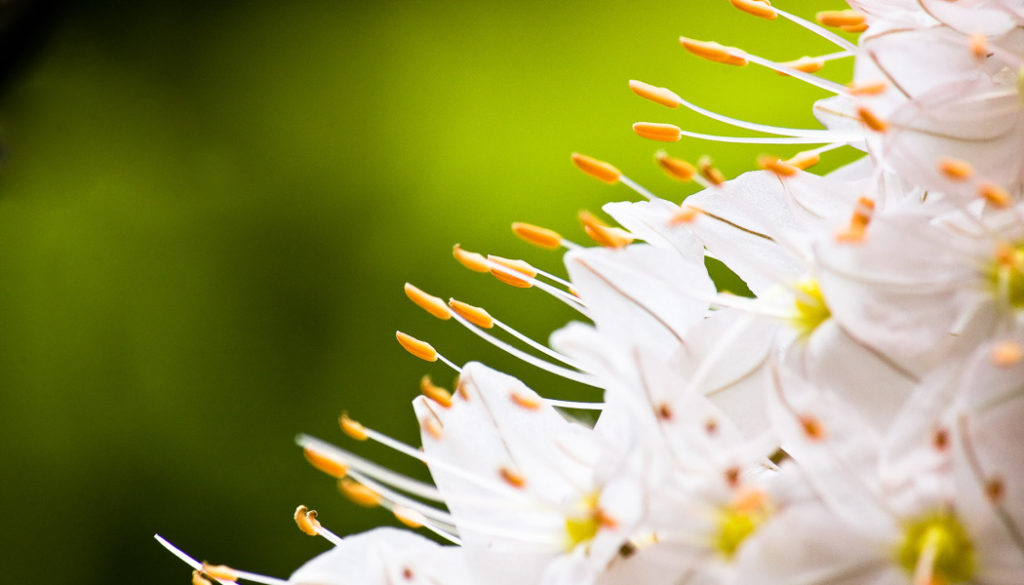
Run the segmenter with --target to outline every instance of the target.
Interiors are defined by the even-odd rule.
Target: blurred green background
[[[193,1],[67,2],[53,5],[44,27],[14,27],[37,52],[8,74],[0,105],[0,138],[7,155],[0,168],[0,446],[2,457],[0,558],[6,582],[184,584],[190,572],[151,540],[156,531],[200,557],[282,577],[325,546],[297,532],[289,516],[299,502],[318,509],[325,524],[342,534],[394,521],[384,511],[358,509],[338,495],[332,481],[307,466],[292,439],[303,431],[353,447],[337,430],[336,417],[343,408],[367,424],[414,443],[419,439],[409,403],[423,372],[450,383],[451,373],[406,355],[393,340],[396,328],[424,338],[458,363],[477,358],[510,369],[540,391],[571,397],[574,391],[485,347],[455,325],[434,320],[404,299],[402,282],[479,305],[541,339],[573,315],[536,291],[512,290],[451,260],[450,245],[518,257],[557,271],[560,257],[517,241],[507,227],[515,219],[544,224],[582,242],[576,211],[635,196],[622,186],[607,186],[576,171],[568,160],[573,150],[609,160],[658,193],[679,201],[691,188],[670,182],[651,162],[658,147],[631,134],[634,120],[673,122],[692,129],[732,133],[728,128],[642,101],[625,86],[630,77],[665,86],[718,111],[774,124],[813,125],[809,104],[823,93],[765,71],[702,62],[678,47],[677,35],[720,40],[779,60],[832,51],[829,45],[787,22],[766,22],[734,11],[726,0],[691,2],[468,2]],[[762,149],[684,141],[669,152],[692,160],[708,152],[730,176],[749,168]],[[355,448],[417,474],[422,468],[360,443]],[[789,7],[807,16],[840,3],[800,0]],[[829,65],[834,79],[846,79],[848,66]]]

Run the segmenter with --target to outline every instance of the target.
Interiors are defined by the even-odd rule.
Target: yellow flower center
[[[581,544],[587,543],[595,537],[602,524],[602,516],[598,508],[599,494],[595,492],[581,499],[577,505],[579,513],[566,517],[565,525],[567,540],[567,549],[571,550]]]
[[[714,547],[725,559],[731,559],[745,540],[760,526],[767,517],[768,513],[764,494],[759,491],[747,491],[740,494],[732,504],[719,510],[717,521],[717,531],[714,541]]]
[[[930,573],[930,582],[940,585],[954,585],[968,581],[974,575],[975,565],[975,558],[973,545],[964,527],[954,515],[943,512],[922,517],[905,525],[904,538],[897,551],[897,555],[900,565],[913,576],[923,569]],[[922,561],[927,566],[921,567]]]
[[[795,315],[792,320],[793,326],[800,332],[801,336],[806,336],[813,332],[817,327],[831,316],[831,312],[826,304],[817,280],[813,278],[805,278],[793,284],[796,295],[794,303]]]
[[[1015,245],[1006,243],[999,244],[996,249],[995,256],[989,267],[987,275],[990,285],[996,297],[1006,299],[1010,306],[1016,309],[1024,309],[1024,241]]]

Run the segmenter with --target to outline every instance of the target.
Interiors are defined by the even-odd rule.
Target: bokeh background
[[[610,200],[637,198],[623,187],[600,184],[571,167],[569,153],[577,150],[610,161],[666,198],[680,200],[692,188],[672,182],[651,161],[657,146],[631,134],[632,121],[671,121],[695,130],[732,132],[708,121],[642,101],[626,88],[631,77],[662,85],[722,112],[779,125],[814,125],[809,105],[823,93],[766,71],[705,63],[683,52],[677,35],[720,40],[780,60],[832,51],[832,47],[789,23],[761,21],[733,10],[726,0],[679,2],[509,2],[155,1],[0,2],[3,45],[0,105],[0,443],[0,564],[5,582],[184,584],[190,572],[151,540],[158,531],[198,557],[283,577],[326,546],[297,532],[289,516],[299,502],[319,509],[323,522],[341,534],[396,522],[383,511],[359,509],[339,496],[331,480],[308,467],[292,440],[299,431],[319,435],[418,474],[422,468],[340,435],[335,418],[343,408],[370,425],[415,444],[418,430],[408,405],[424,372],[447,384],[452,373],[406,355],[393,340],[397,328],[427,339],[456,362],[478,359],[506,368],[551,395],[571,397],[578,391],[493,352],[454,325],[434,320],[403,298],[406,279],[437,295],[462,297],[541,339],[573,315],[536,291],[513,290],[484,275],[467,272],[450,258],[450,245],[517,257],[558,271],[559,254],[530,248],[510,234],[510,221],[524,220],[556,228],[572,239],[584,241],[574,215]],[[672,154],[691,159],[708,152],[729,176],[750,168],[761,149],[689,141],[667,147]],[[840,2],[796,0],[788,7],[806,17]],[[842,63],[828,66],[833,78],[844,81],[849,71]]]

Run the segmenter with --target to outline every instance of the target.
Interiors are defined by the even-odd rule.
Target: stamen
[[[512,231],[522,239],[539,247],[550,249],[557,249],[563,245],[563,237],[555,231],[528,223],[516,222],[512,224]]]
[[[330,458],[306,446],[303,450],[304,455],[308,462],[316,469],[338,479],[345,477],[348,473],[348,466],[344,463]]]
[[[420,389],[422,394],[445,408],[450,408],[452,405],[452,396],[450,392],[444,388],[434,384],[429,375],[425,375],[421,378],[420,385]]]
[[[827,436],[825,428],[819,419],[810,414],[806,414],[798,416],[798,421],[804,434],[810,439],[817,442],[824,440]]]
[[[532,287],[532,280],[521,278],[515,275],[522,274],[532,279],[537,276],[537,270],[527,262],[517,259],[510,259],[494,255],[488,255],[487,259],[492,265],[489,267],[489,273],[500,281],[509,285],[520,288],[528,288]],[[496,269],[493,264],[498,264],[510,270],[504,270]]]
[[[743,51],[734,47],[727,47],[713,41],[701,41],[683,36],[679,36],[679,41],[684,48],[691,53],[699,57],[712,61],[737,66],[744,66],[748,63]]]
[[[296,440],[307,452],[312,451],[318,453],[321,458],[335,461],[338,466],[352,467],[352,473],[361,477],[365,474],[375,478],[405,492],[428,500],[441,502],[445,500],[435,486],[408,477],[376,464],[338,447],[329,444],[306,436],[301,436]]]
[[[719,186],[725,183],[727,180],[723,173],[713,165],[711,158],[707,156],[703,156],[698,161],[698,169],[701,176],[714,186]]]
[[[312,536],[318,535],[318,531],[320,524],[317,518],[317,512],[314,510],[309,510],[305,505],[299,505],[294,514],[294,520],[301,531],[306,534]]]
[[[433,362],[438,360],[439,354],[429,343],[422,341],[400,331],[396,331],[396,338],[403,348],[414,356],[429,362]]]
[[[463,250],[459,244],[453,245],[453,256],[465,267],[476,272],[487,273],[489,270],[486,260],[481,254]]]
[[[850,95],[855,96],[874,96],[882,94],[888,89],[889,85],[887,81],[883,80],[852,82],[847,85]]]
[[[573,163],[582,171],[600,180],[610,184],[617,183],[622,173],[615,167],[610,164],[588,156],[577,153],[572,153],[571,158]]]
[[[629,88],[636,94],[641,97],[648,100],[670,108],[677,108],[682,102],[681,98],[673,92],[667,88],[654,86],[638,80],[629,80]]]
[[[693,180],[698,170],[691,164],[685,160],[672,157],[664,150],[660,150],[655,153],[655,158],[661,168],[670,176],[680,181],[687,182]]]
[[[223,585],[231,585],[239,579],[267,585],[288,585],[287,581],[267,576],[234,569],[222,565],[214,566],[199,562],[176,547],[158,534],[153,537],[168,551],[189,566],[196,572],[202,573],[218,581]],[[200,583],[209,581],[200,577]],[[193,583],[196,582],[195,573],[193,573]]]
[[[940,158],[937,164],[938,170],[948,178],[955,181],[965,181],[973,175],[974,171],[973,166],[967,161],[950,157]]]
[[[449,306],[459,315],[475,325],[488,330],[494,326],[494,319],[487,311],[482,308],[465,303],[454,299],[449,299]]]
[[[192,575],[192,585],[212,585],[211,581],[204,578],[199,570],[193,570]]]
[[[695,220],[699,215],[703,213],[703,210],[698,207],[684,204],[680,209],[670,220],[670,225],[675,225],[689,223]]]
[[[225,565],[211,565],[203,561],[201,572],[215,579],[225,581],[238,581],[239,575],[237,571]]]
[[[776,62],[753,55],[749,53],[745,53],[746,59],[751,62],[798,79],[821,89],[840,95],[848,95],[850,91],[844,86],[836,83],[798,70]]]
[[[633,124],[632,128],[637,135],[647,139],[665,142],[676,142],[680,140],[683,135],[683,131],[677,126],[671,124],[655,123],[640,122]]]
[[[770,20],[774,20],[778,17],[778,13],[771,6],[767,0],[730,0],[733,6],[751,15]]]
[[[847,27],[855,27],[863,24],[867,21],[865,15],[853,10],[842,10],[838,11],[824,11],[816,13],[816,20],[823,25],[836,28]]]
[[[339,489],[343,495],[359,506],[371,508],[376,507],[381,504],[381,497],[378,493],[366,486],[349,478],[342,478],[338,484]]]
[[[499,471],[499,476],[509,485],[515,488],[520,489],[524,488],[526,483],[525,478],[518,472],[508,467],[502,467]]]
[[[769,155],[760,155],[757,159],[757,165],[761,168],[769,171],[781,178],[791,177],[798,174],[800,170],[796,167],[788,164],[775,156]]]
[[[339,425],[345,434],[358,441],[366,441],[368,437],[362,424],[350,418],[347,412],[343,412],[339,418]]]
[[[789,166],[804,170],[813,166],[820,162],[820,154],[814,150],[804,151],[798,153],[792,157],[782,162]]]
[[[791,61],[785,62],[781,62],[780,65],[806,73],[815,73],[821,70],[825,66],[825,62],[822,58],[805,56]],[[783,71],[776,72],[784,76],[790,75]]]
[[[407,297],[420,307],[432,315],[442,320],[447,320],[451,318],[451,312],[443,300],[438,297],[428,294],[417,287],[407,282],[404,287]]]
[[[999,367],[1011,367],[1020,363],[1024,358],[1024,344],[1011,340],[996,344],[992,349],[991,356],[991,360],[993,364]]]
[[[865,197],[860,197],[851,217],[849,225],[846,229],[836,234],[837,241],[847,243],[858,242],[863,241],[866,235],[866,231],[874,212],[875,204],[872,199]]]
[[[857,113],[860,120],[870,129],[880,133],[886,132],[889,128],[889,123],[865,106],[858,106]]]
[[[427,523],[426,517],[420,512],[411,508],[403,506],[395,506],[392,511],[393,515],[401,522],[408,527],[413,529],[417,529],[423,526]]]
[[[969,47],[972,54],[976,59],[981,60],[986,58],[989,54],[989,49],[986,36],[983,33],[977,32],[970,35],[969,40]]]
[[[858,48],[853,44],[832,32],[812,22],[778,8],[774,8],[778,15],[783,17],[830,42],[841,48],[846,52],[855,53]]]
[[[986,181],[979,182],[978,190],[979,196],[995,207],[1000,209],[1004,209],[1010,206],[1012,202],[1012,198],[1006,190],[999,186]]]
[[[623,230],[609,226],[604,222],[589,212],[584,210],[579,212],[579,218],[584,227],[586,234],[599,244],[606,247],[615,248],[622,248],[633,242],[633,237]]]

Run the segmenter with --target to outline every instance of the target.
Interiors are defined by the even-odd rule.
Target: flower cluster
[[[517,235],[541,247],[565,250],[566,280],[525,262],[454,249],[460,263],[514,286],[539,288],[583,317],[552,333],[549,345],[536,342],[478,307],[455,300],[445,302],[407,283],[408,297],[437,318],[453,321],[532,365],[594,389],[600,402],[567,402],[542,397],[515,378],[475,362],[457,366],[427,343],[400,332],[397,340],[414,356],[447,364],[460,375],[452,393],[425,379],[413,406],[422,430],[422,448],[404,444],[342,414],[341,427],[352,439],[377,441],[428,465],[434,483],[425,483],[308,436],[298,439],[312,465],[338,479],[341,491],[359,504],[385,507],[410,528],[432,532],[438,539],[388,527],[340,539],[301,506],[294,517],[303,531],[329,539],[336,547],[299,568],[286,583],[318,585],[468,584],[820,585],[1020,585],[1024,580],[1024,120],[1024,3],[1020,0],[849,0],[852,9],[820,13],[815,24],[762,0],[730,0],[735,7],[757,18],[784,19],[835,44],[836,53],[781,63],[712,42],[680,38],[689,53],[724,64],[764,66],[832,93],[813,107],[824,129],[783,128],[727,117],[690,102],[668,89],[633,80],[635,94],[669,108],[681,107],[764,136],[711,136],[652,121],[633,126],[639,136],[670,143],[686,137],[746,143],[819,145],[785,160],[762,156],[759,169],[727,181],[707,160],[695,166],[660,151],[656,160],[672,176],[704,187],[679,204],[657,197],[607,163],[578,154],[572,160],[585,173],[610,184],[625,184],[644,200],[605,205],[617,228],[583,212],[583,229],[599,245],[585,248],[541,226],[514,224]],[[246,580],[272,584],[282,581],[198,562],[160,540],[194,568],[194,582]],[[749,295],[718,291],[705,266],[708,257],[722,262],[745,282]],[[806,170],[840,147],[865,152],[857,161],[822,176]],[[815,75],[827,61],[854,59],[854,79],[845,86]],[[600,411],[592,426],[565,415],[574,408]],[[834,29],[860,34],[857,44]]]

